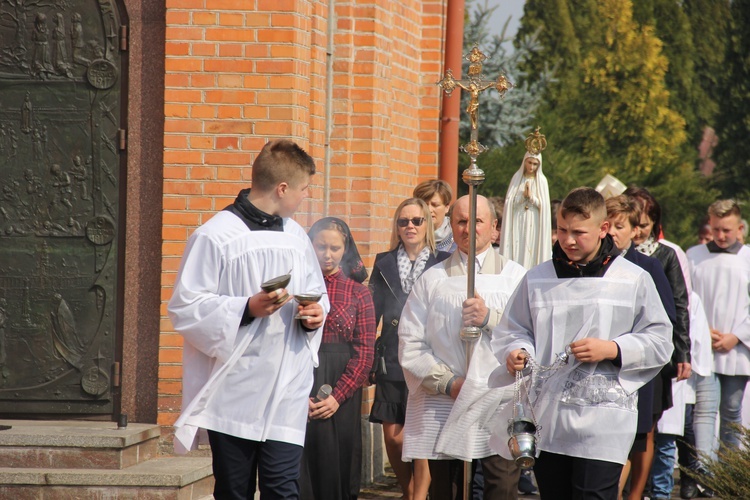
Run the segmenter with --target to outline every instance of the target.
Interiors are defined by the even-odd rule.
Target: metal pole
[[[476,241],[477,187],[484,182],[485,176],[484,172],[476,167],[476,158],[472,156],[470,167],[465,170],[462,175],[463,180],[469,187],[470,204],[469,225],[469,251],[467,259],[467,298],[474,298],[475,294]],[[466,375],[467,375],[475,347],[481,336],[481,328],[474,326],[464,326],[459,333],[465,349]],[[463,489],[463,500],[468,500],[472,499],[471,490],[471,482],[472,460],[464,462]],[[476,132],[472,130],[472,140],[476,140],[474,136]]]

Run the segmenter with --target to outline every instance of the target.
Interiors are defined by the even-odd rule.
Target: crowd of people
[[[677,456],[683,470],[701,472],[701,457],[715,457],[719,445],[739,447],[738,426],[742,421],[742,402],[750,368],[750,250],[743,242],[745,225],[737,202],[721,199],[710,206],[696,245],[686,252],[664,238],[660,205],[647,189],[634,187],[606,200],[594,188],[575,188],[562,200],[550,200],[539,150],[527,153],[503,200],[477,197],[473,232],[470,196],[454,199],[449,184],[435,179],[420,183],[393,213],[389,250],[376,255],[371,273],[365,268],[347,222],[331,216],[316,221],[307,233],[292,219],[316,171],[313,159],[291,140],[274,140],[265,145],[252,165],[252,188],[240,191],[236,201],[197,229],[189,239],[167,311],[176,330],[184,336],[183,412],[175,425],[175,450],[184,453],[206,438],[212,450],[216,499],[251,499],[259,487],[261,498],[354,499],[360,494],[362,457],[361,412],[363,386],[375,385],[370,421],[382,425],[385,450],[405,499],[460,499],[466,483],[473,483],[473,498],[506,500],[538,489],[542,499],[668,499],[674,487],[673,472]],[[534,424],[533,476],[519,466],[518,456],[507,444],[514,439],[513,421],[521,416]],[[714,492],[686,473],[680,479],[681,498],[712,497]],[[461,330],[479,332],[467,358]],[[467,298],[467,274],[474,269],[475,296]]]

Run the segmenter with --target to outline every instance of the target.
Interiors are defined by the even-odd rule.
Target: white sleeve
[[[535,354],[534,323],[531,312],[528,295],[528,282],[525,275],[509,299],[499,323],[493,330],[491,344],[492,350],[500,365],[505,368],[507,356],[516,349],[526,349],[533,358]]]
[[[653,281],[649,275],[644,272],[639,276],[634,299],[634,307],[635,315],[631,331],[614,339],[620,348],[622,364],[619,371],[619,382],[628,393],[634,392],[645,383],[652,379],[670,359],[673,351],[672,334],[672,325],[663,306]]]
[[[194,233],[188,241],[171,299],[168,304],[168,314],[176,331],[182,335],[193,347],[210,357],[226,362],[229,358],[236,341],[241,320],[249,297],[238,297],[219,295],[219,279],[224,257],[211,239],[202,233]]]

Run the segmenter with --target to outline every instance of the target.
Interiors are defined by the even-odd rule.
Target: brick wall
[[[316,159],[318,170],[309,200],[303,202],[296,219],[306,227],[323,215],[338,215],[349,222],[366,264],[370,267],[376,253],[387,249],[393,208],[422,180],[437,177],[440,92],[435,84],[442,72],[444,0],[335,1],[335,41],[332,76],[327,71],[328,2],[308,0],[167,0],[162,278],[158,424],[171,426],[180,411],[182,338],[174,332],[165,311],[185,244],[190,232],[233,200],[238,190],[249,185],[252,161],[264,143],[271,138],[288,137],[297,141]],[[332,106],[329,172],[325,173],[326,103],[330,97]],[[327,96],[328,77],[333,78],[333,94]],[[324,201],[326,193],[330,201],[327,213]]]

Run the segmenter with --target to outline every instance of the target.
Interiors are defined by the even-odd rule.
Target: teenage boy
[[[290,218],[305,197],[316,166],[312,158],[291,140],[275,140],[265,145],[252,165],[252,189],[241,190],[235,202],[197,229],[188,241],[168,310],[173,326],[185,338],[183,360],[183,412],[176,423],[175,450],[182,453],[196,446],[198,429],[207,429],[213,458],[213,470],[216,482],[214,498],[254,498],[257,475],[262,498],[298,498],[299,467],[304,441],[310,393],[324,318],[329,306],[326,297],[318,304],[296,307],[288,293],[324,293],[326,289],[313,247],[304,230]],[[283,288],[267,292],[260,288],[264,281],[291,273],[291,282]],[[308,319],[295,320],[297,311]]]
[[[739,437],[732,424],[741,425],[742,400],[750,371],[750,265],[750,248],[743,245],[739,239],[743,229],[741,214],[738,204],[732,200],[718,200],[709,207],[708,212],[713,238],[712,242],[690,248],[687,253],[690,266],[694,290],[702,300],[710,328],[714,355],[714,370],[721,386],[720,407],[720,439],[725,446],[739,447]]]
[[[601,195],[592,188],[576,188],[568,194],[557,213],[557,242],[553,248],[553,259],[531,269],[516,289],[493,336],[492,346],[496,356],[513,374],[527,365],[527,356],[535,360],[534,364],[552,368],[536,374],[531,392],[533,409],[539,425],[538,456],[534,468],[542,499],[602,498],[617,499],[618,481],[635,436],[637,421],[637,389],[655,376],[672,355],[672,328],[652,279],[644,270],[621,258],[608,231],[605,202]],[[563,362],[565,351],[570,353],[567,363]]]

